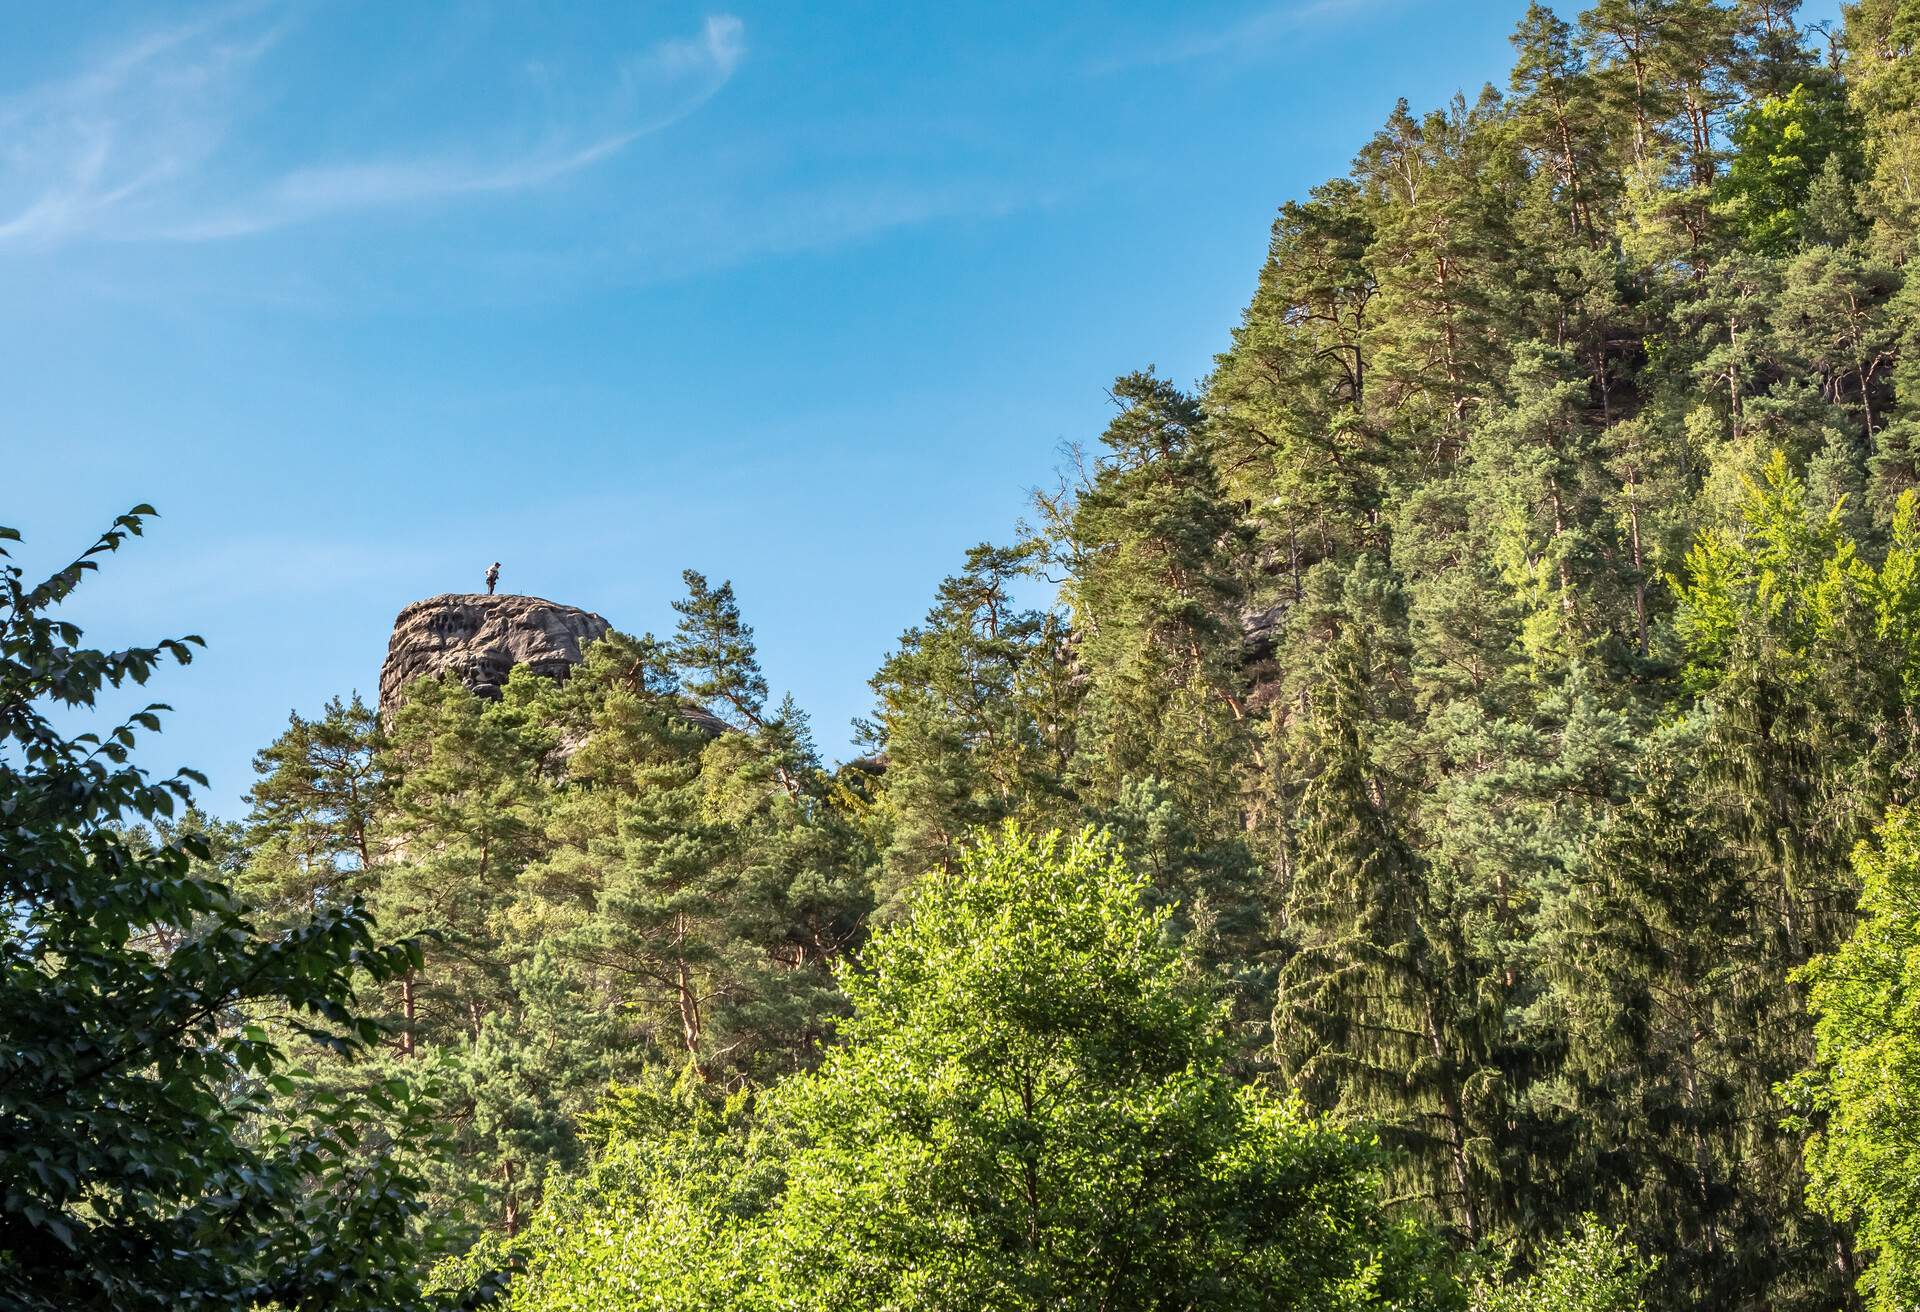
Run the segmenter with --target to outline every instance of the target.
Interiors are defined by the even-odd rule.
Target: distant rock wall
[[[581,659],[584,647],[611,631],[609,622],[597,614],[535,597],[513,595],[445,594],[409,604],[397,616],[380,678],[379,697],[382,714],[392,711],[412,681],[452,671],[476,694],[498,698],[512,668],[520,664],[548,677],[564,677]]]

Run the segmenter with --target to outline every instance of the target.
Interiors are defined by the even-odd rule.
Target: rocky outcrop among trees
[[[406,688],[418,680],[453,672],[470,691],[490,699],[498,699],[514,666],[524,665],[545,678],[564,678],[579,664],[590,645],[614,631],[608,620],[596,613],[541,598],[521,595],[443,594],[406,605],[397,616],[380,676],[379,706],[383,718],[398,708]],[[689,700],[680,711],[683,719],[713,736],[727,728],[723,720]]]
[[[563,678],[582,658],[583,649],[612,630],[608,621],[598,614],[536,597],[515,595],[443,594],[406,605],[396,619],[380,678],[380,706],[383,714],[393,711],[406,687],[419,679],[452,671],[475,693],[497,699],[513,666],[525,664],[541,675]]]

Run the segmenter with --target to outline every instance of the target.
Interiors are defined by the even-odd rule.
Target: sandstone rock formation
[[[611,630],[610,623],[598,614],[535,597],[514,595],[444,594],[407,605],[396,619],[379,683],[379,704],[383,716],[397,706],[405,689],[415,680],[452,671],[476,694],[497,699],[513,667],[524,664],[543,677],[564,678],[581,659],[585,648]],[[726,723],[690,701],[680,711],[686,721],[712,737],[727,731]]]
[[[581,658],[583,648],[611,630],[608,621],[596,614],[528,595],[444,594],[407,605],[397,617],[379,682],[380,711],[388,713],[411,682],[452,670],[475,693],[497,699],[512,667],[525,664],[541,675],[564,677]]]

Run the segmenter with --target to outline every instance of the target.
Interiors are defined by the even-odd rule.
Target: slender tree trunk
[[[411,1057],[415,1054],[416,986],[414,973],[410,968],[402,977],[401,983],[403,1022],[400,1038],[400,1050],[403,1056]]]
[[[1447,1071],[1450,1066],[1440,1034],[1432,1000],[1429,996],[1425,1002],[1425,1022],[1431,1055],[1442,1074],[1439,1083],[1443,1108],[1447,1118],[1449,1155],[1460,1199],[1460,1211],[1469,1244],[1479,1241],[1481,1229],[1476,1205],[1472,1194],[1470,1169],[1465,1146],[1465,1118],[1458,1094]]]
[[[1030,1147],[1022,1150],[1022,1188],[1027,1210],[1027,1243],[1029,1250],[1037,1254],[1040,1246],[1041,1222],[1038,1167]],[[1031,1074],[1022,1071],[1020,1092],[1023,1113],[1029,1128],[1032,1123],[1035,1102]]]
[[[710,1079],[710,1074],[700,1054],[702,1028],[698,997],[695,989],[691,971],[684,955],[677,955],[675,965],[677,1002],[683,1029],[683,1041],[695,1071],[703,1081]],[[676,953],[684,943],[686,934],[685,917],[676,918]]]

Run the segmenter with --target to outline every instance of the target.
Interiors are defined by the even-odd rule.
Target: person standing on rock
[[[490,596],[494,594],[500,573],[500,562],[494,561],[486,572],[485,577],[487,592]]]

